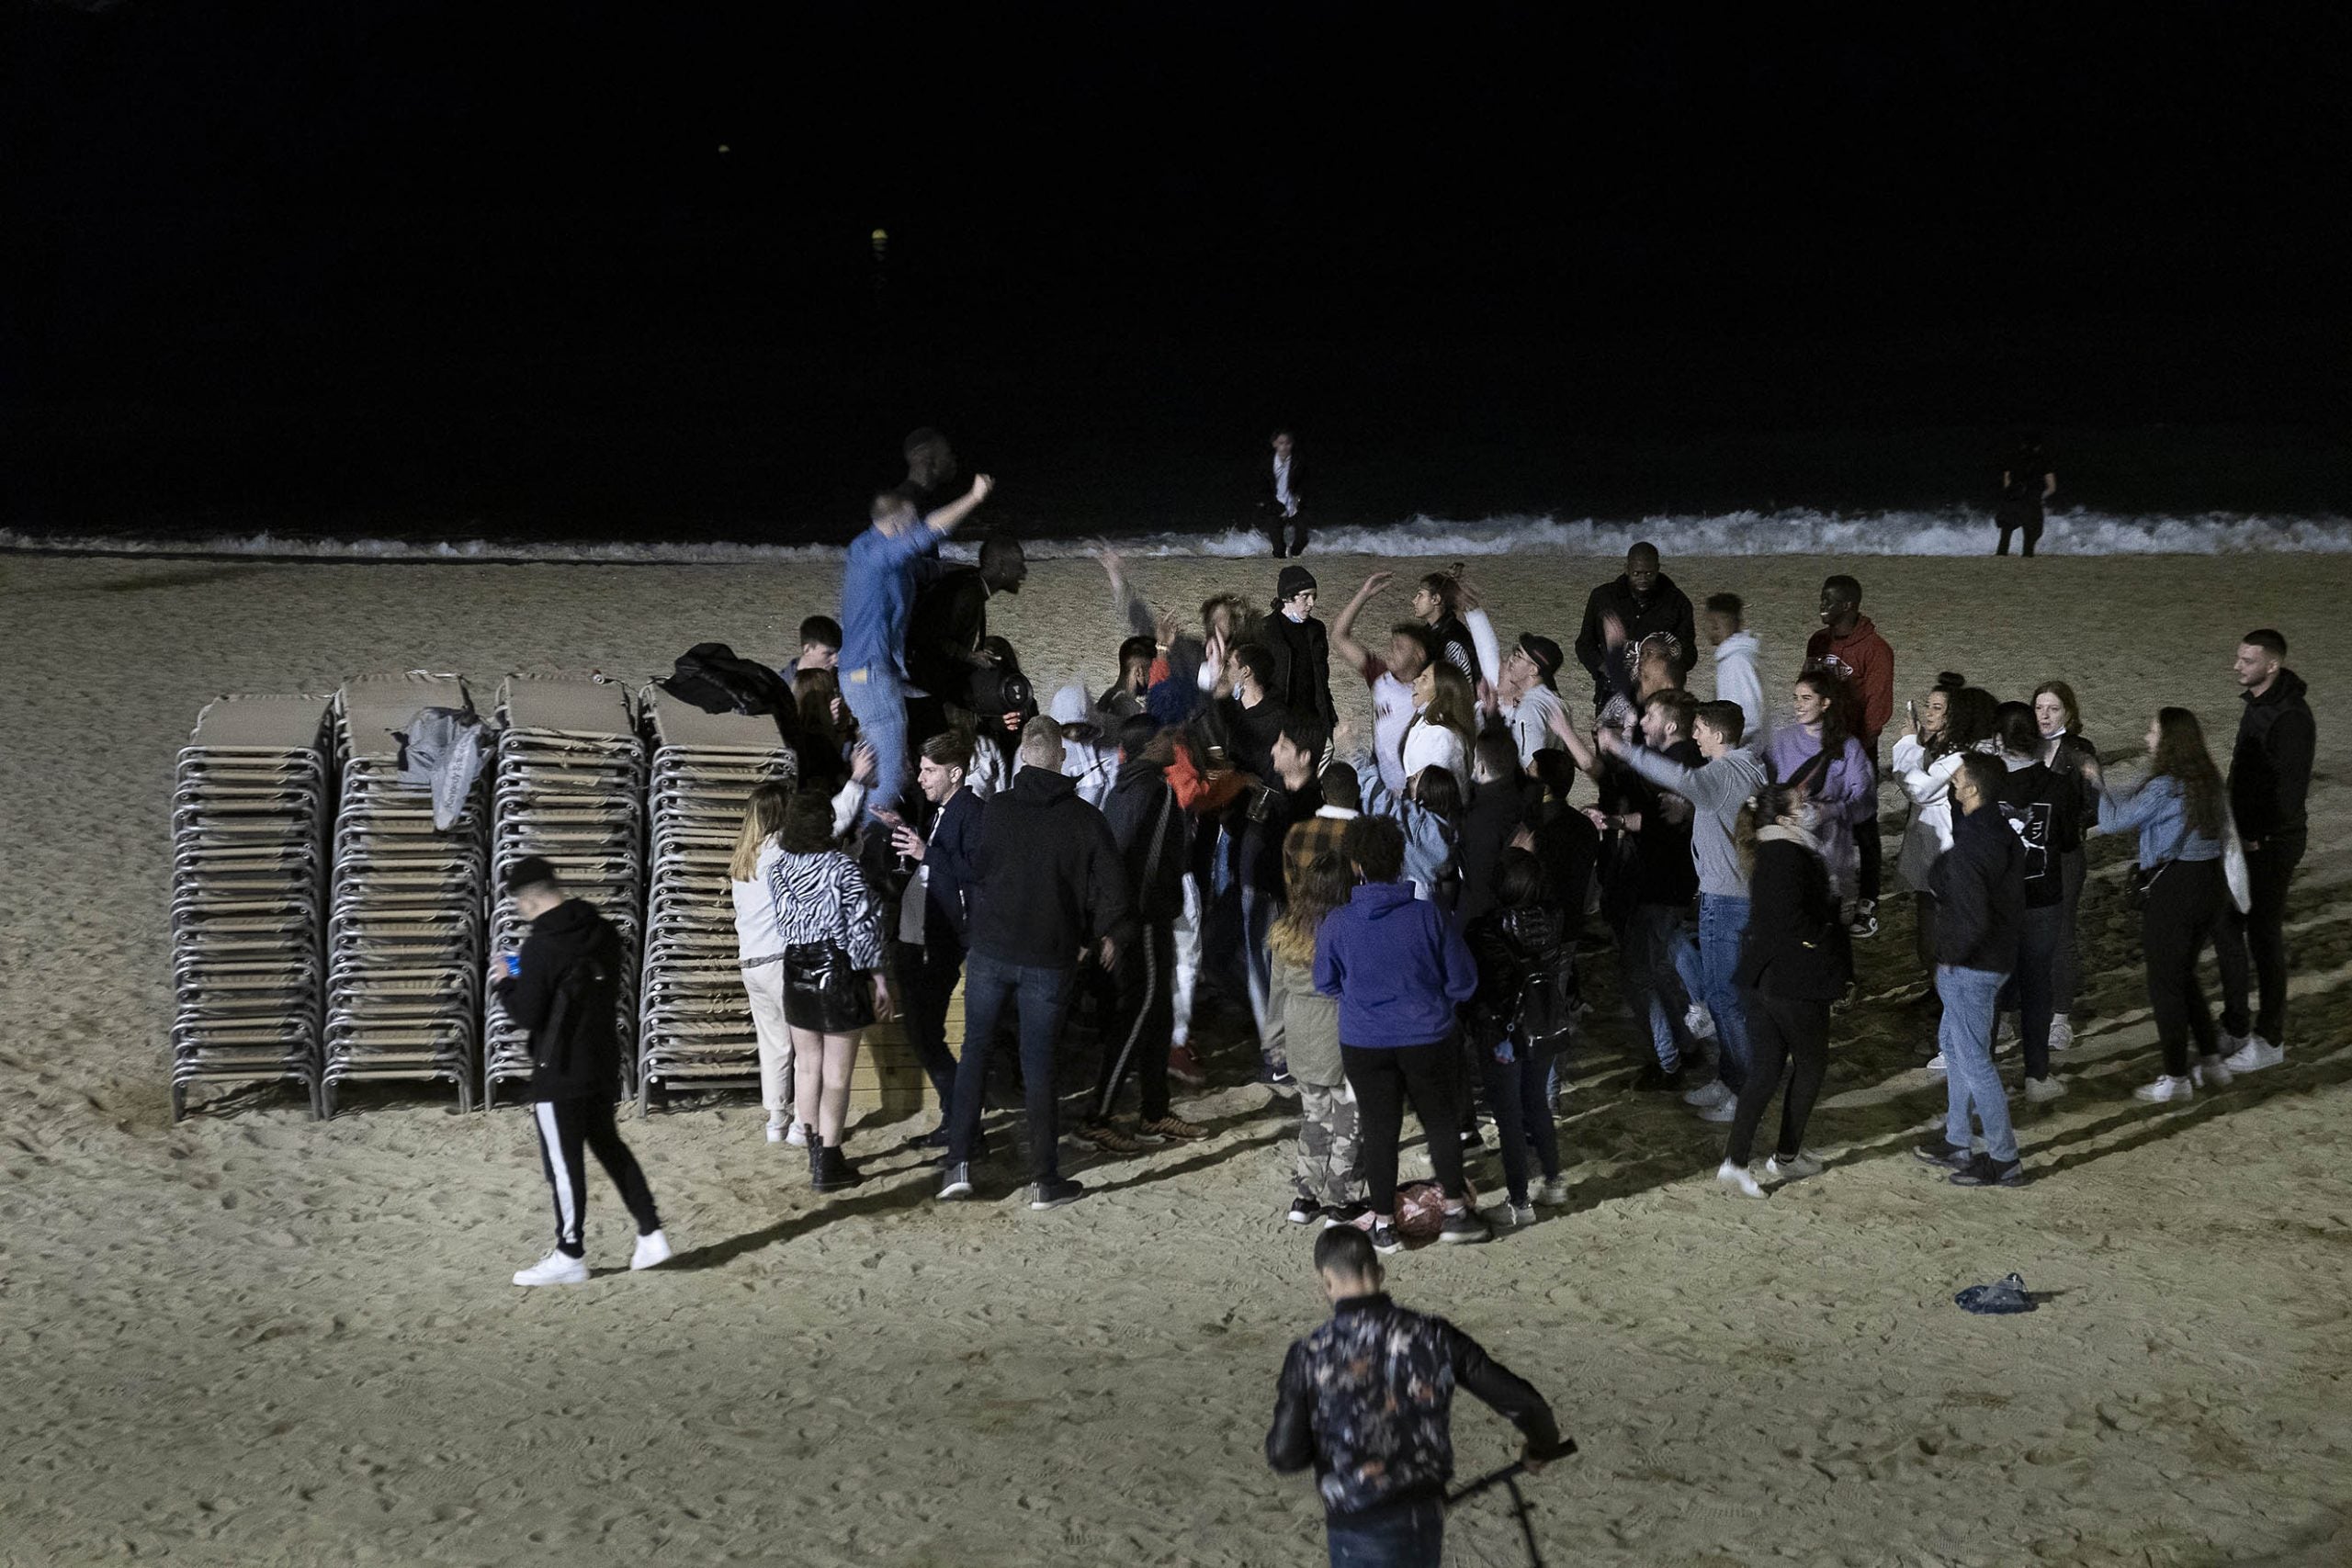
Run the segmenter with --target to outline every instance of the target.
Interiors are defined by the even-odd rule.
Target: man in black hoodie
[[[1094,1097],[1079,1135],[1111,1152],[1130,1152],[1141,1145],[1204,1137],[1208,1130],[1174,1116],[1169,1101],[1169,1065],[1173,1022],[1174,925],[1184,909],[1183,884],[1190,859],[1193,820],[1180,805],[1164,773],[1174,754],[1175,729],[1165,730],[1148,716],[1129,719],[1120,729],[1120,771],[1102,810],[1122,855],[1137,931],[1117,953],[1114,979],[1116,1000],[1110,1035],[1104,1040]],[[1111,1115],[1128,1072],[1134,1072],[1140,1090],[1141,1112],[1136,1136],[1131,1138],[1114,1125]]]
[[[2245,634],[2233,666],[2245,701],[2228,781],[2232,810],[2252,880],[2250,908],[2243,916],[2225,912],[2227,929],[2219,945],[2224,997],[2222,1032],[2239,1041],[2226,1061],[2232,1072],[2257,1071],[2283,1060],[2288,962],[2282,927],[2289,884],[2307,845],[2306,802],[2315,748],[2315,728],[2302,678],[2284,665],[2287,641],[2279,632],[2264,627]],[[2247,1007],[2247,950],[2259,984],[2259,1013],[2249,1019]]]
[[[1605,705],[1613,688],[1606,662],[1617,648],[1638,648],[1650,636],[1663,633],[1674,638],[1673,664],[1679,677],[1686,677],[1696,661],[1697,639],[1691,602],[1661,570],[1659,554],[1654,545],[1641,541],[1628,550],[1624,573],[1591,591],[1576,646],[1576,654],[1593,680],[1595,709]],[[1609,628],[1612,621],[1619,631],[1613,636]]]
[[[1939,855],[1929,871],[1930,888],[1937,901],[1937,987],[1946,1007],[1939,1026],[1940,1055],[1946,1066],[1948,1106],[1944,1134],[1915,1150],[1919,1158],[1949,1168],[1951,1181],[1962,1186],[2020,1185],[2022,1168],[2002,1083],[1991,1056],[1996,999],[2016,962],[2023,922],[2025,851],[1998,807],[2006,769],[1987,752],[1970,752],[1950,781],[1954,811],[1952,847]],[[1981,1157],[1972,1151],[1972,1109],[1988,1146]]]
[[[972,1195],[969,1162],[979,1128],[989,1043],[1006,1005],[1016,1009],[1033,1179],[1031,1209],[1058,1208],[1083,1196],[1083,1186],[1058,1174],[1056,1072],[1057,1033],[1081,952],[1114,969],[1132,924],[1125,863],[1103,814],[1077,795],[1074,781],[1060,773],[1065,740],[1059,724],[1039,716],[1023,728],[1015,779],[987,800],[973,868],[966,981],[965,1041],[957,1072],[943,1201]]]
[[[553,864],[533,855],[518,862],[507,872],[504,889],[532,928],[518,954],[494,954],[490,964],[490,986],[509,1020],[529,1031],[534,1069],[529,1087],[545,1172],[552,1191],[557,1221],[557,1246],[544,1259],[513,1276],[517,1286],[582,1283],[590,1278],[584,1259],[585,1177],[582,1147],[593,1151],[618,1190],[638,1228],[631,1269],[654,1268],[672,1255],[641,1168],[616,1130],[614,1109],[620,1084],[620,1051],[616,1020],[623,951],[617,931],[593,905],[567,895]]]
[[[2027,1098],[2039,1103],[2064,1094],[2064,1080],[2051,1075],[2050,1039],[2055,1010],[2056,964],[2064,932],[2064,859],[2081,847],[2081,782],[2071,774],[2063,777],[2038,760],[2041,739],[2032,706],[2015,701],[2000,704],[1995,713],[2004,773],[1996,804],[2022,847],[2024,898],[2015,966],[1998,1005],[2018,1012]]]

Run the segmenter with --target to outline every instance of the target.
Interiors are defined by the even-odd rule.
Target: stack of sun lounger
[[[174,870],[170,909],[176,1007],[172,1032],[171,1105],[175,1122],[186,1112],[187,1089],[194,1083],[300,1080],[315,1115],[322,1114],[320,1032],[323,977],[321,942],[330,800],[323,727],[328,703],[322,696],[227,696],[206,705],[176,762],[172,817]]]
[[[652,752],[649,807],[651,831],[639,1036],[638,1096],[642,1110],[654,1085],[756,1086],[758,1077],[756,1041],[739,965],[729,868],[748,795],[760,783],[794,781],[796,762],[771,716],[706,714],[648,684],[639,696],[640,715]]]
[[[349,680],[335,699],[334,735],[342,782],[334,837],[328,931],[329,966],[322,1107],[332,1116],[337,1085],[351,1080],[447,1080],[457,1085],[461,1110],[473,1105],[485,953],[482,939],[485,895],[484,791],[479,776],[463,796],[462,808],[447,829],[435,828],[434,792],[428,785],[402,782],[401,733],[431,707],[471,710],[469,693],[458,676],[414,673]]]
[[[502,890],[507,869],[526,856],[542,856],[555,865],[569,893],[594,904],[617,927],[624,945],[619,1026],[625,1071],[633,1073],[643,882],[645,761],[626,689],[616,682],[512,675],[501,686],[496,715],[499,730],[492,784],[490,947],[495,953],[518,953],[529,928]],[[493,996],[487,1003],[484,1023],[484,1102],[493,1102],[501,1081],[528,1077],[532,1067],[527,1032],[509,1021]]]

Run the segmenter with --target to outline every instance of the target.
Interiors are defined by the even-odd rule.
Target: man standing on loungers
[[[531,855],[509,868],[504,889],[532,927],[518,955],[493,954],[489,983],[511,1021],[529,1031],[534,1069],[528,1089],[557,1217],[557,1246],[543,1260],[513,1275],[518,1287],[582,1283],[591,1277],[583,1257],[586,1190],[583,1149],[592,1150],[619,1190],[638,1229],[631,1269],[653,1268],[672,1257],[648,1183],[616,1125],[614,1107],[620,1085],[620,1050],[616,1023],[622,953],[618,932],[594,905],[568,896],[551,862]]]

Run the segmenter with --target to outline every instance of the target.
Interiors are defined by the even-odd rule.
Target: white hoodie
[[[1745,728],[1740,749],[1760,753],[1770,736],[1770,718],[1758,670],[1759,643],[1754,633],[1743,629],[1729,636],[1714,649],[1716,700],[1737,703],[1744,714]]]

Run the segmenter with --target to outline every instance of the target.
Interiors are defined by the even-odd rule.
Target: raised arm
[[[1370,598],[1390,581],[1393,574],[1384,571],[1371,574],[1334,619],[1329,631],[1331,649],[1361,674],[1366,673],[1372,657],[1369,651],[1353,638],[1352,632],[1357,617]]]
[[[1592,749],[1578,733],[1566,716],[1565,706],[1553,708],[1546,716],[1546,729],[1560,739],[1577,767],[1589,777],[1598,773],[1599,760]]]
[[[925,520],[926,525],[935,534],[943,536],[952,534],[992,491],[993,482],[989,475],[975,475],[971,488],[965,495],[933,513]]]

